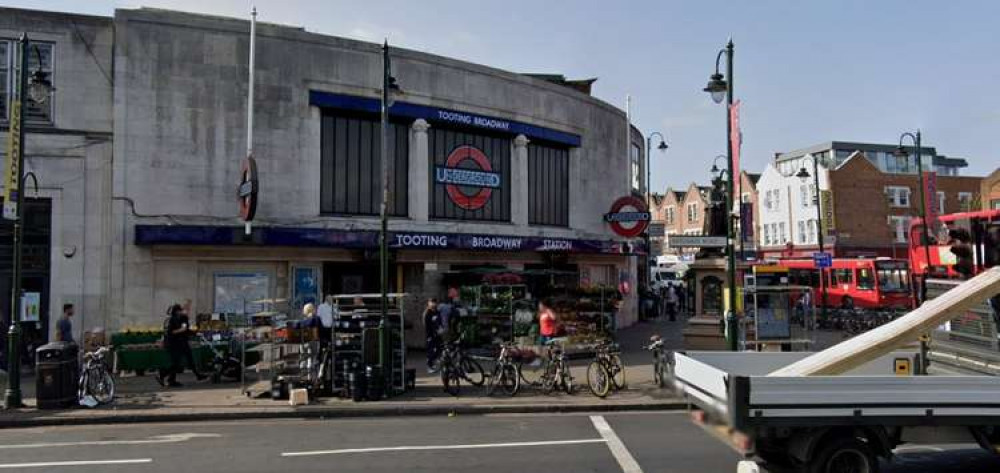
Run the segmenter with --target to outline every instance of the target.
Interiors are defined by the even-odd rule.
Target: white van
[[[667,267],[657,267],[652,269],[652,286],[655,290],[659,291],[667,285],[672,285],[684,288],[685,284],[683,280],[684,274],[688,267],[686,264],[680,263]]]

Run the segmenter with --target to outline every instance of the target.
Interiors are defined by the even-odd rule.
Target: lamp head
[[[718,73],[713,73],[707,85],[703,90],[711,95],[713,101],[718,104],[724,100],[727,92],[728,92],[728,86],[722,74]]]
[[[40,69],[36,69],[29,78],[29,82],[28,93],[31,100],[38,104],[44,104],[48,99],[52,90],[52,83],[48,78],[48,74]]]
[[[811,177],[809,172],[808,172],[804,166],[800,168],[800,170],[794,175],[799,178],[804,182]]]
[[[666,141],[661,140],[657,148],[662,151],[665,151],[669,146],[664,142]]]

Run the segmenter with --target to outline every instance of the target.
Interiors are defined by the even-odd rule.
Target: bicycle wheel
[[[609,393],[611,386],[611,377],[606,368],[603,364],[595,360],[588,365],[587,372],[587,379],[589,388],[594,395],[601,398],[605,398]]]
[[[574,394],[575,389],[572,376],[568,366],[564,364],[562,364],[560,371],[562,381],[562,385],[563,389],[566,394],[570,395]]]
[[[115,382],[110,372],[103,369],[96,369],[88,377],[88,392],[97,400],[99,404],[107,404],[113,401],[115,394]]]
[[[609,356],[608,365],[608,370],[610,374],[613,385],[616,390],[623,390],[626,386],[626,377],[625,366],[618,354],[613,354]]]
[[[556,370],[557,368],[554,361],[548,361],[545,366],[539,381],[539,385],[543,394],[551,394],[555,389],[557,382],[557,374]]]
[[[449,365],[443,367],[441,372],[442,382],[445,392],[453,396],[458,396],[460,392],[460,382],[461,376],[457,369],[454,368]]]
[[[90,378],[89,374],[90,370],[86,369],[83,369],[80,376],[78,383],[78,394],[77,399],[82,400],[88,395],[88,391],[90,383]]]
[[[460,363],[460,366],[464,379],[474,386],[483,386],[486,380],[486,375],[484,370],[479,362],[469,357],[463,357]]]
[[[502,370],[501,377],[499,381],[499,386],[503,393],[510,397],[515,396],[519,390],[520,382],[516,368],[512,365],[505,365]]]

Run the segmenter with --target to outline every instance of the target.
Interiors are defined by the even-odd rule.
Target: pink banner
[[[937,191],[936,172],[925,171],[923,174],[924,186],[924,205],[927,222],[933,227],[939,216],[939,201],[937,197]]]
[[[730,106],[730,116],[732,152],[732,168],[734,184],[734,202],[740,202],[740,154],[742,135],[740,128],[740,117],[739,119],[741,101],[737,101]]]

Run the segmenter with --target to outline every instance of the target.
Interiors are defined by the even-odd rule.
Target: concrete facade
[[[349,252],[278,248],[181,248],[133,245],[135,225],[239,225],[234,195],[239,179],[239,165],[245,150],[249,25],[247,21],[156,10],[118,10],[116,14],[115,145],[114,187],[115,237],[110,314],[120,327],[156,324],[170,302],[191,298],[196,312],[211,312],[212,299],[204,281],[215,271],[250,268],[270,273],[275,297],[288,296],[290,268],[297,265],[319,265],[326,261],[353,261]],[[421,120],[411,124],[409,216],[391,221],[393,231],[466,233],[561,238],[616,239],[602,217],[616,197],[630,193],[624,112],[578,91],[530,77],[415,51],[393,48],[393,73],[403,89],[406,102],[522,122],[582,136],[581,146],[569,149],[569,227],[527,225],[525,190],[516,188],[525,180],[527,137],[514,136],[511,163],[513,184],[511,222],[491,223],[428,219],[426,206],[428,161],[427,130],[434,125]],[[260,173],[261,198],[255,227],[297,227],[363,231],[378,230],[378,217],[326,216],[320,213],[320,109],[309,103],[310,90],[377,99],[381,82],[381,45],[310,33],[301,29],[258,23],[254,147]],[[424,277],[404,287],[409,292],[429,294],[437,273],[447,271],[452,264],[468,263],[468,255],[438,253],[399,255],[400,260],[424,265]],[[636,258],[574,255],[569,260],[578,264],[610,264],[628,273],[635,288]],[[480,258],[522,263],[543,261],[539,255]],[[634,296],[625,300],[621,325],[634,321]]]
[[[42,310],[47,309],[50,334],[65,302],[76,305],[75,336],[80,338],[82,329],[109,326],[111,232],[111,171],[114,158],[112,145],[113,117],[112,83],[114,34],[112,20],[108,18],[5,8],[0,8],[0,40],[17,40],[25,32],[31,40],[53,44],[53,68],[52,119],[49,123],[25,123],[25,171],[32,171],[38,178],[38,193],[29,187],[25,198],[49,200],[52,208],[51,221],[49,287]],[[0,117],[0,153],[6,154],[8,134],[7,117]],[[9,298],[9,288],[5,286],[2,298]]]

